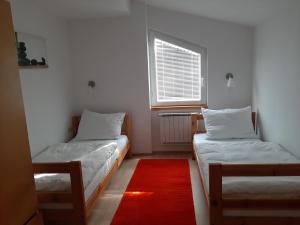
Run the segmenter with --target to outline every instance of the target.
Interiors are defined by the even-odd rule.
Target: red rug
[[[143,160],[140,160],[133,175],[111,224],[112,225],[196,225],[194,210],[191,184],[189,166],[188,160],[174,159],[169,160],[159,159],[147,159]]]

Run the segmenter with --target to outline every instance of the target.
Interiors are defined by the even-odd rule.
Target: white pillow
[[[83,114],[82,114],[77,134],[75,138],[77,140],[84,140],[107,139],[117,139],[121,134],[121,130],[123,122],[125,115],[125,113],[102,114],[93,112],[86,110],[84,110]]]
[[[223,139],[246,138],[258,138],[255,134],[251,117],[252,112],[250,106],[244,108],[238,109],[232,109],[214,110],[206,109],[202,108],[202,113],[204,120],[205,126],[207,133],[206,132],[207,139]]]

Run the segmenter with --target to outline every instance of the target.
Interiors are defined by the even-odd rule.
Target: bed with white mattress
[[[300,159],[277,144],[269,142],[264,142],[257,138],[210,138],[202,128],[198,134],[198,121],[204,119],[202,114],[192,116],[192,126],[194,157],[198,165],[201,179],[210,214],[210,224],[218,225],[229,224],[239,225],[246,224],[300,224]],[[221,135],[222,126],[215,121],[211,121],[217,126],[217,135]],[[254,125],[255,123],[255,113],[252,113],[252,119]]]
[[[33,158],[33,163],[69,162],[77,160],[81,162],[84,190],[85,200],[87,200],[109,172],[119,157],[126,150],[126,146],[128,143],[128,139],[126,135],[121,135],[117,140],[104,140],[82,141],[76,141],[76,139],[71,140],[69,143],[61,143],[50,146]],[[37,174],[34,176],[36,189],[38,191],[65,191],[70,190],[70,176],[67,174]]]
[[[98,197],[104,190],[109,183],[116,170],[118,169],[126,155],[130,157],[130,121],[128,115],[124,113],[108,114],[98,114],[93,112],[85,111],[82,116],[73,117],[72,121],[73,139],[67,143],[59,143],[48,147],[33,158],[34,177],[36,189],[38,194],[39,209],[42,213],[45,224],[65,225],[72,224],[84,225],[87,224],[87,218]],[[112,139],[100,138],[102,137],[117,137]],[[99,125],[105,128],[101,128],[97,125]]]
[[[217,140],[206,140],[206,134],[196,134],[194,137],[195,152],[199,161],[199,165],[204,176],[203,175],[206,190],[209,194],[209,163],[220,163],[224,165],[229,164],[269,164],[292,163],[300,163],[300,160],[286,150],[285,150],[278,145],[270,142],[264,142],[258,139],[247,139]],[[300,177],[224,177],[222,184],[223,197],[228,198],[244,198],[253,199],[262,198],[266,199],[283,198],[300,198]]]

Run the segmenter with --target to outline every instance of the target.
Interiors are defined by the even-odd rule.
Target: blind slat
[[[164,101],[196,101],[201,100],[201,86],[200,82],[201,74],[201,56],[200,54],[164,41],[155,38],[155,58],[156,68],[157,90],[157,101],[163,102]]]

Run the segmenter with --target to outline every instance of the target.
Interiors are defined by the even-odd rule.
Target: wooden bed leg
[[[192,125],[191,123],[192,135],[192,146],[193,144],[192,149],[193,147],[192,152],[193,150],[192,155],[192,160],[195,160],[196,159],[195,152],[195,148],[193,138],[194,140],[194,136],[197,132],[198,127],[198,123],[197,116],[199,115],[192,115],[191,117]]]
[[[192,160],[195,160],[196,159],[194,150],[192,153]]]
[[[209,187],[210,211],[210,225],[222,225],[222,216],[223,218],[222,211],[222,165],[220,164],[209,164]]]
[[[126,153],[126,158],[130,159],[131,157],[132,159],[132,155],[131,146],[129,143],[129,148],[127,154]]]
[[[73,199],[73,203],[75,212],[75,216],[74,220],[76,225],[87,225],[86,218],[85,202],[84,193],[83,179],[82,177],[81,162],[79,161],[73,161],[75,162],[70,162],[70,168],[71,170],[70,175],[71,181],[72,193],[77,197]]]
[[[196,151],[195,148],[194,144],[193,143],[192,156],[192,160],[195,160],[196,158],[196,152],[194,151]]]

